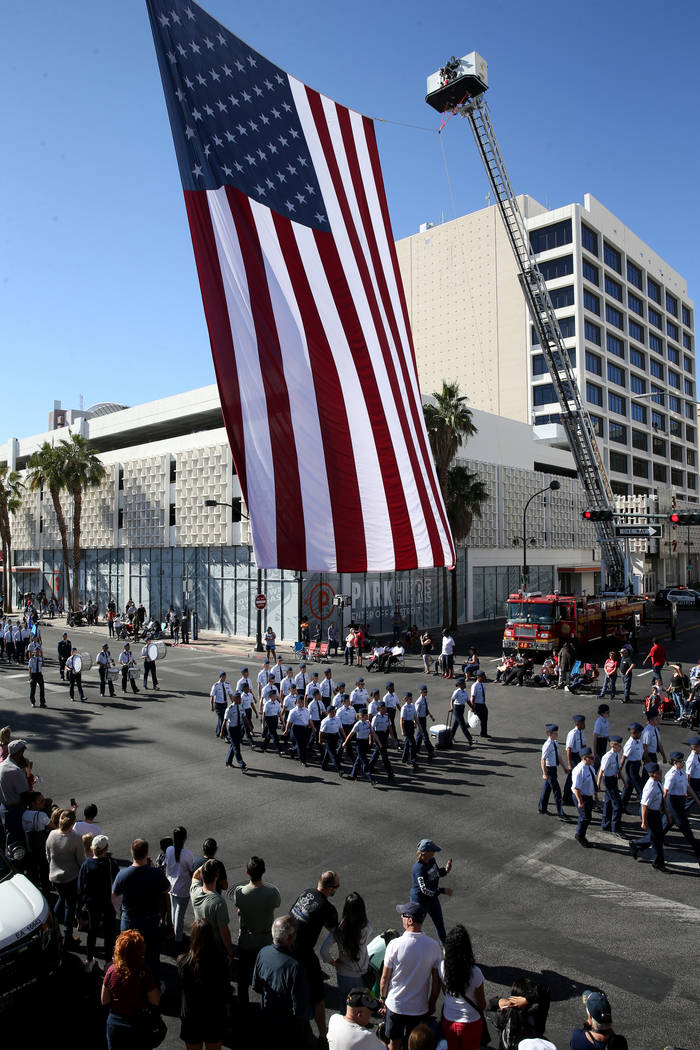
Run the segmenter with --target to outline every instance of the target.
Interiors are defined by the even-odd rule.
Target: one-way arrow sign
[[[615,537],[622,538],[628,537],[660,538],[662,533],[662,529],[660,525],[615,525]]]

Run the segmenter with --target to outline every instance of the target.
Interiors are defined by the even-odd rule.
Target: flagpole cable
[[[373,121],[418,130],[425,131],[434,134],[439,132],[434,128],[425,126],[415,125],[410,123],[400,122],[386,118],[376,117],[371,117],[367,118]]]

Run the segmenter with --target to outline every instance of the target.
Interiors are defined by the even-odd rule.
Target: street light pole
[[[523,558],[521,588],[524,593],[527,589],[528,577],[527,554],[527,511],[532,501],[538,496],[549,491],[554,491],[559,490],[561,486],[557,480],[551,480],[549,485],[533,494],[526,502],[523,512],[523,529],[522,533],[523,551]]]
[[[264,651],[262,636],[262,609],[257,609],[256,624],[256,642],[255,651],[260,653]],[[225,506],[236,512],[237,508],[234,502],[224,502],[208,499],[204,501],[205,507]],[[257,573],[257,594],[262,594],[262,571],[258,566]],[[249,517],[243,514],[239,511],[241,519],[249,521]],[[238,503],[240,507],[240,499]]]

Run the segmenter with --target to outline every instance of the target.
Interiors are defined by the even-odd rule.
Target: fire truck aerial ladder
[[[517,263],[519,279],[559,403],[563,423],[589,507],[596,512],[595,529],[610,587],[620,591],[627,582],[626,564],[620,540],[615,536],[613,495],[597,444],[590,416],[582,401],[576,378],[548,290],[534,257],[525,223],[496,140],[484,94],[488,87],[487,63],[475,51],[461,58],[451,58],[443,68],[428,77],[426,102],[443,115],[457,113],[469,121]]]

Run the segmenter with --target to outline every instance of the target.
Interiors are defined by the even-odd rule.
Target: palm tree
[[[452,467],[453,461],[465,439],[477,433],[471,411],[466,405],[467,397],[460,395],[459,384],[443,382],[442,390],[431,395],[435,402],[424,405],[424,416],[441,489],[455,540],[466,538],[472,523],[474,514],[480,515],[482,503],[489,497],[485,487],[463,467]],[[452,570],[452,617],[450,613],[447,594],[447,568],[443,566],[443,626],[447,627],[451,621],[453,630],[456,626],[457,610],[456,566]],[[468,507],[462,506],[462,495],[471,499]],[[450,483],[451,470],[457,471]],[[467,520],[468,515],[468,523],[465,532],[464,527]],[[450,503],[450,490],[453,498]],[[470,486],[477,486],[475,491]]]
[[[11,571],[12,537],[11,533],[10,516],[21,508],[24,485],[19,474],[9,468],[8,464],[1,464],[0,469],[0,537],[2,544],[2,555],[3,559],[2,572],[0,579],[0,592],[3,608],[6,612],[12,612]]]
[[[60,492],[66,485],[64,458],[59,449],[45,440],[40,449],[30,458],[29,465],[28,485],[34,490],[45,488],[49,490],[52,500],[62,544],[64,585],[67,607],[71,607],[71,592],[67,530],[65,518],[60,498]]]
[[[70,438],[61,440],[58,451],[62,458],[64,467],[65,486],[73,498],[73,609],[77,611],[79,596],[78,583],[81,547],[80,540],[83,491],[89,488],[99,486],[106,474],[106,469],[100,460],[96,451],[89,444],[88,440],[81,434],[71,433]]]
[[[465,541],[470,533],[474,517],[481,518],[482,508],[489,498],[488,488],[475,472],[471,472],[462,464],[455,464],[449,468],[447,476],[447,489],[445,495],[446,509],[455,544]],[[455,631],[457,624],[457,576],[455,567],[451,572],[451,629]]]

